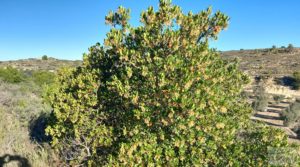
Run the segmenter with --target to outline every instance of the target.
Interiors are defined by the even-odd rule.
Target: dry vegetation
[[[39,166],[44,167],[51,166],[51,164],[54,164],[57,159],[48,145],[44,143],[39,143],[34,140],[34,136],[31,136],[30,128],[30,124],[32,120],[38,118],[41,113],[46,112],[44,113],[50,112],[50,107],[46,104],[43,103],[41,98],[39,94],[38,86],[34,85],[34,83],[25,83],[17,84],[7,83],[0,81],[0,149],[0,157],[5,157],[19,156],[27,160],[30,165],[35,166]],[[8,166],[12,165],[16,165],[19,161],[15,161],[8,164]]]
[[[240,65],[241,69],[247,73],[252,76],[261,75],[284,76],[292,75],[295,71],[300,71],[300,49],[298,48],[292,49],[294,50],[290,52],[285,49],[278,48],[275,51],[271,49],[263,49],[249,50],[231,51],[223,52],[222,54],[225,59],[232,59],[236,58],[240,60]]]
[[[49,57],[51,58],[47,58],[47,60],[39,59],[33,59],[35,58],[21,60],[11,61],[0,61],[0,68],[3,67],[11,66],[18,69],[27,70],[41,70],[54,71],[60,68],[61,67],[65,67],[70,66],[72,67],[81,65],[82,62],[80,60],[76,61],[66,60],[61,60],[53,58]]]
[[[0,148],[0,167],[4,163],[9,167],[18,165],[40,167],[57,166],[60,161],[49,145],[45,140],[43,128],[47,116],[51,111],[51,107],[42,99],[42,95],[45,91],[47,84],[51,84],[55,75],[54,73],[38,70],[40,71],[24,71],[9,67],[0,68]]]

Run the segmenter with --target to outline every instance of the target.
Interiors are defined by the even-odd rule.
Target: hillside
[[[295,48],[292,52],[288,52],[284,49],[279,48],[274,50],[275,49],[259,49],[228,51],[221,52],[221,56],[225,59],[232,60],[236,58],[240,60],[240,69],[252,76],[269,75],[274,77],[279,76],[289,76],[296,71],[300,71],[300,48]],[[65,60],[50,58],[46,60],[32,58],[28,58],[30,59],[26,59],[11,61],[0,61],[0,67],[11,66],[18,69],[27,70],[56,70],[61,67],[70,66],[77,66],[81,65],[82,61],[78,60],[73,61],[71,60]]]
[[[287,76],[291,75],[294,71],[300,71],[300,48],[295,48],[290,52],[283,48],[274,49],[268,48],[270,49],[256,49],[250,50],[230,51],[222,52],[222,56],[226,59],[230,60],[236,58],[240,60],[240,68],[245,72],[252,76],[264,75],[275,76]]]
[[[11,66],[18,69],[27,70],[39,70],[54,71],[62,67],[66,67],[69,66],[73,67],[81,65],[82,62],[79,60],[74,61],[70,60],[64,60],[52,58],[48,58],[48,60],[37,59],[33,58],[28,58],[30,59],[26,59],[11,61],[0,61],[0,68],[2,67]]]
[[[246,50],[221,52],[222,58],[229,60],[238,59],[240,62],[240,69],[249,75],[252,82],[246,86],[244,91],[247,95],[250,104],[259,103],[261,107],[254,107],[254,112],[251,118],[254,121],[262,122],[266,124],[284,130],[289,137],[289,142],[295,142],[299,143],[300,128],[299,119],[299,114],[300,110],[296,107],[299,103],[300,91],[293,88],[293,82],[295,82],[292,76],[294,72],[300,72],[300,48],[295,48],[291,51],[289,51],[285,48],[270,48],[268,49],[264,49]],[[262,99],[261,96],[265,96],[265,99]]]

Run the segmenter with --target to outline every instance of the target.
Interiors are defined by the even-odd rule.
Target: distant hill
[[[251,76],[262,75],[266,75],[276,77],[284,76],[288,76],[296,71],[300,71],[300,48],[294,48],[293,51],[287,51],[287,48],[269,48],[267,49],[257,49],[247,50],[229,51],[221,52],[221,56],[225,59],[232,60],[236,58],[240,60],[240,68]],[[29,59],[18,60],[12,61],[0,61],[0,67],[8,66],[12,66],[19,69],[26,70],[42,70],[55,71],[61,67],[70,66],[74,67],[82,65],[82,61],[78,60],[74,61],[70,60],[63,60],[52,58],[48,58],[48,60],[44,60],[40,59],[31,58]]]
[[[259,75],[267,75],[275,77],[286,76],[290,75],[296,71],[300,71],[300,48],[295,48],[291,51],[287,51],[287,48],[269,48],[267,49],[258,49],[248,50],[230,51],[222,52],[221,54],[224,59],[232,60],[232,59],[236,58],[240,60],[240,68],[247,73],[252,76]]]
[[[82,63],[82,61],[78,60],[74,61],[70,60],[63,60],[52,58],[51,57],[47,59],[49,60],[45,60],[33,58],[25,59],[10,61],[0,61],[0,67],[12,66],[12,67],[23,70],[40,70],[55,71],[60,68],[63,67],[69,66],[73,67],[80,66]]]

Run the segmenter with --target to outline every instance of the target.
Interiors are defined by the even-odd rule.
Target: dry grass
[[[34,167],[39,167],[58,166],[54,165],[58,160],[55,155],[53,151],[47,143],[41,145],[36,142],[31,140],[29,133],[29,125],[30,121],[38,116],[44,112],[49,112],[50,110],[49,106],[43,103],[40,97],[37,92],[39,92],[37,87],[33,85],[33,83],[10,84],[0,81],[0,148],[0,158],[7,154],[11,156],[19,156],[25,159]],[[11,162],[6,165],[9,166],[15,166],[17,162]]]

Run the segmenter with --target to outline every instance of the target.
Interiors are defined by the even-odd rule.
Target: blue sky
[[[131,9],[131,23],[137,26],[141,11],[151,5],[157,8],[158,0],[25,0],[0,0],[0,60],[11,60],[45,56],[46,55],[62,59],[81,59],[83,54],[89,47],[97,42],[102,42],[109,28],[104,23],[104,17],[110,10],[114,10],[121,5]],[[234,50],[252,48],[265,48],[274,45],[278,46],[287,45],[291,43],[296,46],[300,46],[300,14],[299,12],[300,0],[207,0],[173,0],[174,3],[180,5],[185,12],[192,10],[195,13],[206,8],[211,5],[214,11],[220,10],[231,17],[229,29],[221,33],[218,41],[212,43],[212,46],[220,50]]]

